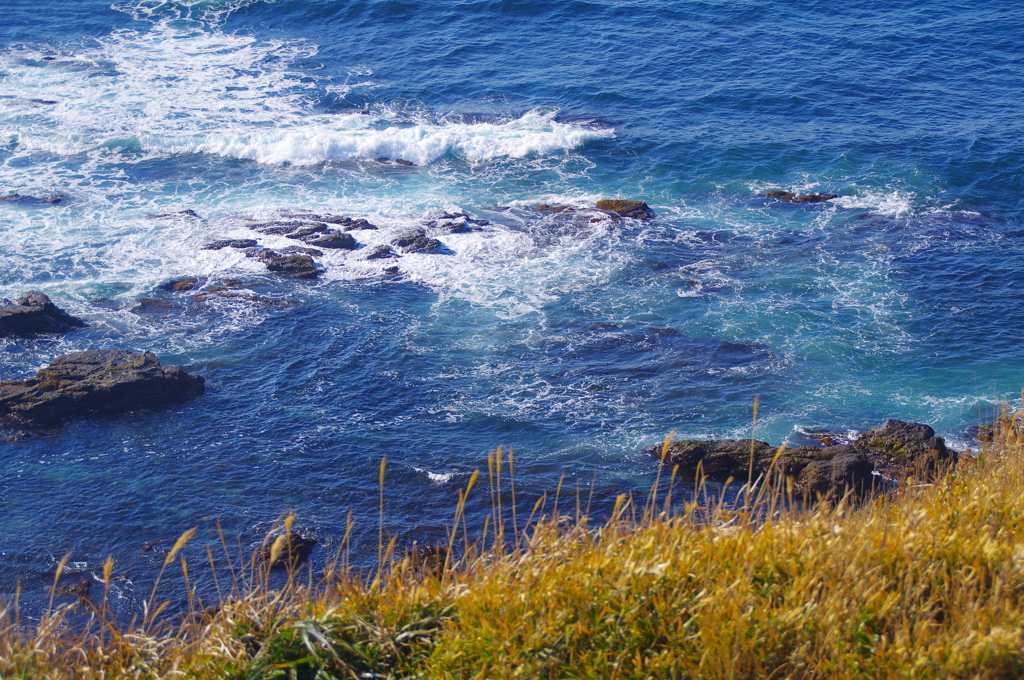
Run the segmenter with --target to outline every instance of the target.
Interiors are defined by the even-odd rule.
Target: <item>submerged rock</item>
[[[86,322],[65,312],[54,305],[46,295],[37,291],[31,291],[12,304],[5,300],[4,306],[0,307],[0,337],[21,336],[48,333],[60,333],[87,326]]]
[[[762,441],[753,440],[683,440],[671,443],[665,454],[665,464],[679,467],[679,475],[692,478],[700,468],[708,477],[724,480],[729,477],[745,482],[752,468],[754,478],[778,469],[795,480],[797,489],[809,495],[840,495],[849,489],[857,493],[865,493],[879,487],[879,475],[895,475],[934,470],[939,463],[954,461],[955,455],[928,425],[889,420],[872,428],[851,443],[822,447],[805,446],[786,450],[776,459],[779,448]],[[658,458],[662,457],[663,443],[647,447],[647,452]]]
[[[58,357],[34,377],[23,381],[0,381],[0,423],[23,426],[47,426],[57,424],[65,418],[123,413],[144,408],[157,408],[179,403],[204,392],[205,382],[201,376],[188,373],[179,366],[163,367],[151,352],[139,353],[117,349],[76,352]]]
[[[177,212],[157,214],[152,216],[154,219],[159,218],[168,218],[181,216],[202,219],[193,209],[185,209]]]
[[[64,194],[57,193],[39,197],[14,193],[0,196],[0,201],[5,201],[24,204],[44,204],[57,205],[66,202],[70,197]]]

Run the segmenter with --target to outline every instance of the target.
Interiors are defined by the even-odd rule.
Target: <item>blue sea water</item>
[[[206,377],[208,393],[180,407],[68,424],[37,439],[0,445],[0,590],[45,602],[55,563],[69,551],[75,574],[94,579],[109,554],[115,558],[117,607],[136,608],[163,556],[139,547],[200,526],[193,559],[219,523],[243,548],[258,544],[280,512],[295,510],[298,528],[337,548],[352,516],[351,560],[361,565],[377,559],[378,465],[387,456],[384,527],[402,545],[444,537],[460,489],[500,443],[515,450],[516,492],[527,510],[544,493],[583,491],[599,507],[620,493],[648,489],[656,468],[642,449],[675,429],[677,437],[749,437],[753,400],[759,398],[757,437],[776,443],[815,428],[863,430],[888,418],[926,422],[957,447],[972,446],[966,431],[1024,387],[1024,316],[1016,310],[1024,281],[1024,14],[1015,2],[851,2],[830,13],[817,4],[700,0],[472,0],[444,3],[403,0],[6,1],[0,23],[0,194],[67,197],[59,203],[0,201],[0,298],[38,289],[91,326],[63,336],[2,340],[1,379],[23,379],[60,354],[99,346],[146,350]],[[253,233],[252,223],[304,210],[369,219],[379,230],[352,232],[364,248],[448,211],[490,221],[479,232],[439,235],[445,251],[377,262],[330,251],[316,282],[279,279],[237,250],[201,250],[212,239],[257,237],[269,247],[289,242]],[[652,221],[579,219],[532,211],[540,203],[583,206],[618,197],[646,200],[656,214]],[[794,205],[764,196],[771,189],[839,194],[829,203]],[[159,286],[184,275],[202,278],[200,290],[174,294]],[[193,298],[228,279],[245,282],[228,297]],[[478,489],[472,519],[491,509],[486,490]],[[190,208],[201,216],[154,218]]]

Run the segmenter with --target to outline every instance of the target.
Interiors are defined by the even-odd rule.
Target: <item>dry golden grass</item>
[[[463,558],[454,563],[451,551],[440,550],[435,563],[399,557],[380,535],[381,570],[364,578],[338,562],[315,582],[295,571],[283,587],[269,588],[266,569],[254,561],[234,567],[235,581],[216,609],[173,623],[151,599],[138,624],[122,628],[106,618],[102,604],[95,607],[91,626],[77,633],[62,624],[68,610],[56,607],[31,631],[20,625],[14,602],[0,614],[0,678],[174,678],[1024,678],[1024,440],[1015,418],[1003,418],[993,447],[929,482],[906,480],[898,492],[862,502],[844,501],[797,507],[785,502],[785,480],[764,480],[741,497],[741,505],[665,511],[672,504],[654,494],[640,508],[628,497],[620,498],[611,521],[591,527],[582,513],[540,520],[513,516],[511,528],[503,520],[500,474],[513,468],[498,450],[488,463],[493,516],[469,543],[462,508],[471,488],[459,496],[450,544],[464,546]],[[188,536],[183,536],[164,562],[169,569]],[[268,537],[269,546],[280,551],[280,542]]]

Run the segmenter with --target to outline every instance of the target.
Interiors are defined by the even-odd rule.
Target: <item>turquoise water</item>
[[[62,337],[2,340],[4,379],[23,378],[61,353],[98,346],[148,350],[207,378],[207,395],[170,410],[74,423],[32,441],[4,444],[0,496],[0,590],[42,594],[56,561],[68,551],[86,579],[111,555],[117,559],[121,605],[129,612],[162,556],[138,548],[196,526],[210,540],[217,520],[246,547],[258,542],[280,512],[295,510],[302,530],[336,546],[353,512],[353,560],[367,565],[376,557],[377,471],[388,456],[385,528],[403,544],[442,537],[460,488],[499,443],[515,449],[517,491],[525,508],[559,484],[594,490],[595,507],[652,483],[654,467],[641,449],[673,430],[681,437],[740,437],[749,434],[752,402],[759,395],[758,436],[774,443],[815,428],[863,430],[889,417],[929,423],[958,448],[971,445],[966,431],[1024,385],[1023,317],[1014,310],[1024,278],[1024,117],[1021,100],[1023,14],[1014,3],[855,2],[830,15],[816,5],[751,2],[252,2],[13,2],[0,25],[0,193],[67,196],[61,203],[0,201],[0,297],[37,289],[92,326]],[[439,236],[445,251],[373,262],[328,252],[317,282],[279,280],[236,250],[202,251],[215,238],[255,238],[251,224],[302,209],[366,218],[380,229],[353,233],[366,248],[449,211],[490,221],[480,231]],[[586,206],[612,196],[647,200],[657,216],[648,222],[568,220],[531,209],[542,202]],[[195,300],[159,286],[181,276],[200,276],[204,291],[228,278],[244,281],[236,296]],[[795,205],[764,197],[772,189],[839,194],[830,203]],[[152,217],[189,208],[203,219]],[[481,494],[473,518],[491,507]]]

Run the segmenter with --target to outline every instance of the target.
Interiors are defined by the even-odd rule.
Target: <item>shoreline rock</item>
[[[206,383],[202,377],[188,373],[180,366],[163,367],[152,352],[138,353],[119,349],[97,350],[93,349],[59,356],[33,378],[21,381],[0,381],[0,424],[27,427],[53,426],[70,417],[118,414],[148,408],[158,408],[183,402],[204,392]]]
[[[4,300],[4,306],[0,307],[0,337],[23,336],[51,333],[60,333],[88,326],[86,322],[65,312],[54,305],[46,295],[37,291],[29,291],[14,303]]]
[[[915,471],[928,472],[945,462],[955,462],[957,454],[947,448],[943,439],[936,436],[933,429],[926,425],[895,420],[888,420],[869,430],[851,443],[821,447],[807,446],[788,449],[776,460],[777,447],[762,441],[740,440],[682,440],[671,443],[665,457],[665,464],[679,467],[678,475],[693,477],[699,466],[709,478],[722,480],[731,477],[743,483],[748,477],[753,449],[753,474],[755,478],[768,473],[775,460],[775,468],[794,480],[797,491],[813,497],[817,494],[827,496],[844,493],[848,488],[859,495],[880,488],[885,478]],[[647,447],[646,452],[661,459],[663,444]]]

